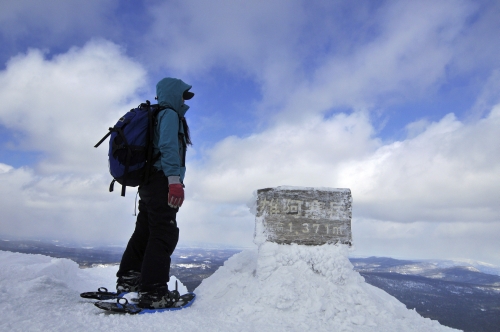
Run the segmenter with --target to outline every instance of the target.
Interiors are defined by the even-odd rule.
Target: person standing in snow
[[[171,256],[177,244],[179,237],[179,230],[177,226],[176,215],[184,200],[184,190],[183,181],[185,173],[185,158],[187,145],[191,145],[188,126],[184,116],[189,107],[183,102],[192,98],[195,94],[189,91],[193,87],[179,79],[173,78],[163,78],[156,86],[157,97],[159,106],[165,108],[158,113],[154,136],[154,155],[160,154],[159,159],[154,163],[153,172],[148,183],[140,186],[138,190],[140,198],[136,226],[123,255],[117,275],[117,293],[135,291],[139,292],[139,307],[152,309],[171,307],[178,299],[179,294],[168,289],[167,283],[169,279]]]

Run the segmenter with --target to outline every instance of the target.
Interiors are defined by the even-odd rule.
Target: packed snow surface
[[[140,315],[109,314],[93,306],[91,301],[79,298],[80,292],[97,290],[101,285],[114,290],[116,266],[81,269],[71,260],[7,252],[0,252],[0,331],[7,331],[189,331],[404,331],[452,331],[437,322],[423,318],[415,310],[407,310],[404,305],[383,291],[368,284],[353,268],[347,257],[348,250],[345,246],[326,245],[314,247],[265,243],[258,248],[244,251],[232,257],[217,271],[196,289],[197,299],[191,307],[180,311]]]

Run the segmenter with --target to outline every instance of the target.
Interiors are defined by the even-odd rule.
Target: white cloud
[[[41,172],[52,173],[58,172],[69,173],[95,172],[105,164],[106,147],[97,150],[92,147],[106,133],[108,128],[126,111],[139,103],[136,93],[145,85],[145,72],[142,67],[124,56],[120,48],[110,42],[95,40],[88,43],[82,48],[73,48],[66,53],[58,55],[51,59],[45,59],[41,51],[33,50],[15,57],[8,62],[5,70],[0,73],[0,124],[21,134],[19,142],[10,142],[11,148],[43,152],[45,157],[39,167]],[[96,164],[96,159],[104,161]]]
[[[352,188],[358,213],[363,217],[402,222],[423,221],[491,221],[500,219],[500,210],[497,206],[495,192],[500,186],[500,132],[500,106],[496,106],[487,117],[473,123],[461,123],[452,113],[435,123],[428,123],[420,134],[402,141],[384,144],[374,136],[374,129],[365,113],[342,114],[326,120],[312,118],[301,125],[282,124],[260,133],[244,138],[230,137],[220,142],[211,150],[205,152],[209,159],[188,166],[187,184],[194,200],[244,203],[252,191],[259,188],[286,185],[340,187]]]
[[[189,3],[170,1],[159,3],[149,9],[155,21],[145,42],[152,48],[158,48],[158,52],[152,52],[148,62],[167,68],[183,76],[203,76],[219,66],[238,74],[250,77],[260,85],[263,97],[259,108],[263,117],[277,116],[277,121],[303,121],[312,113],[323,113],[337,107],[361,109],[419,98],[434,91],[445,82],[450,69],[456,61],[455,54],[457,42],[468,27],[470,16],[477,11],[477,6],[467,1],[399,1],[373,7],[369,2],[361,2],[355,6],[348,6],[340,2],[324,4],[295,1],[269,1],[264,4],[235,1],[230,3],[217,1]]]
[[[82,48],[74,48],[51,59],[45,59],[42,52],[33,50],[12,59],[0,74],[0,123],[18,134],[19,141],[11,142],[11,148],[42,152],[42,161],[33,168],[13,168],[1,163],[0,184],[1,235],[9,235],[87,240],[109,240],[109,234],[113,234],[113,238],[123,239],[130,235],[134,223],[133,210],[134,190],[130,190],[125,200],[116,192],[110,195],[107,190],[111,178],[107,173],[107,143],[97,149],[93,147],[121,115],[140,102],[136,95],[145,83],[145,72],[142,67],[125,56],[117,45],[104,41],[95,40],[88,43]]]
[[[200,164],[189,165],[189,173],[186,184],[193,187],[194,199],[224,202],[244,202],[254,189],[285,184],[289,185],[322,186],[337,186],[341,180],[338,176],[339,166],[347,161],[362,158],[372,151],[380,144],[378,140],[371,137],[374,133],[367,115],[363,113],[355,113],[348,116],[341,114],[327,120],[314,116],[300,126],[287,124],[279,125],[264,132],[245,138],[229,137],[218,143],[214,149],[206,152],[210,159]]]
[[[264,95],[257,108],[264,111],[266,129],[246,137],[228,137],[209,150],[198,151],[199,161],[188,165],[186,189],[187,200],[179,215],[181,240],[249,245],[252,239],[253,217],[247,212],[246,203],[255,189],[280,185],[348,187],[354,192],[355,242],[366,252],[397,244],[410,253],[420,239],[443,240],[443,247],[456,240],[448,255],[461,251],[469,233],[473,233],[475,242],[487,241],[489,248],[496,248],[488,236],[496,230],[500,215],[495,196],[499,187],[499,107],[488,113],[496,102],[498,76],[493,74],[477,104],[479,114],[488,116],[464,123],[451,114],[434,123],[423,119],[407,125],[408,137],[402,141],[385,143],[377,137],[369,113],[375,104],[379,109],[392,102],[414,100],[435,92],[450,76],[470,73],[475,68],[486,68],[490,73],[498,46],[491,34],[498,21],[469,1],[398,1],[372,7],[369,1],[353,6],[337,2],[314,4],[302,1],[270,1],[262,3],[211,1],[161,1],[148,4],[152,27],[140,40],[127,40],[144,62],[142,66],[130,59],[113,43],[97,40],[48,60],[40,50],[33,50],[12,59],[0,74],[0,123],[19,134],[19,139],[8,143],[14,148],[42,152],[43,160],[33,169],[15,169],[0,164],[1,188],[10,188],[1,192],[2,233],[63,236],[75,232],[79,238],[96,238],[111,233],[122,244],[133,228],[131,190],[125,199],[107,193],[106,148],[94,149],[93,145],[123,112],[139,102],[137,95],[145,86],[146,74],[143,68],[168,68],[168,74],[201,80],[218,67],[256,82]],[[51,31],[46,38],[67,38],[81,27],[93,32],[76,10],[59,22],[47,18],[7,32],[12,40],[35,28]],[[0,11],[1,29],[22,17],[34,16],[39,6],[26,6],[26,2],[18,2],[20,7],[10,12]],[[112,1],[92,15],[86,10],[98,4],[93,2],[83,11],[95,19],[96,31],[103,27],[102,15],[114,5]],[[353,109],[353,113],[322,117],[337,108]],[[476,64],[475,56],[487,49],[492,51],[480,57],[484,63]],[[64,33],[71,22],[75,23],[69,36]],[[53,1],[39,12],[53,8]],[[26,14],[14,16],[19,10]]]
[[[295,119],[301,121],[304,117],[304,109],[311,109],[317,112],[324,112],[336,107],[348,106],[356,109],[371,108],[377,105],[385,106],[397,102],[419,98],[433,91],[445,81],[447,69],[454,59],[454,43],[464,28],[472,8],[467,2],[460,1],[420,2],[401,1],[390,3],[374,15],[376,29],[372,41],[353,45],[352,51],[340,54],[333,53],[314,69],[308,79],[303,81],[282,100],[289,111],[278,115],[280,121]]]
[[[470,111],[470,118],[476,121],[484,116],[494,105],[500,101],[500,92],[498,88],[500,85],[500,68],[493,70],[493,71],[488,79],[485,83],[480,94],[475,103]]]
[[[200,1],[188,2],[178,1],[164,1],[150,7],[149,11],[154,18],[154,23],[148,38],[151,47],[163,49],[162,57],[157,57],[154,51],[151,60],[178,71],[190,72],[210,69],[214,66],[220,65],[239,70],[246,68],[252,71],[257,69],[271,56],[280,58],[280,53],[286,51],[287,41],[283,37],[297,35],[304,16],[300,1],[288,1],[282,0],[261,2],[235,1],[230,2],[218,0],[210,2]],[[286,52],[287,57],[291,54]]]
[[[241,228],[240,237],[244,243],[250,243],[250,239],[245,232],[253,226],[253,218],[249,212],[236,218],[222,218],[216,209],[223,203],[226,211],[242,211],[253,191],[261,188],[289,185],[342,188],[351,188],[353,197],[353,217],[358,220],[373,220],[375,225],[389,222],[404,230],[411,229],[417,221],[435,229],[441,223],[445,225],[460,224],[469,229],[477,228],[489,229],[500,220],[500,209],[498,205],[498,189],[500,185],[500,105],[490,112],[488,117],[473,123],[461,123],[451,113],[436,123],[427,123],[418,135],[399,142],[384,144],[374,136],[374,129],[365,113],[342,114],[324,121],[314,117],[300,125],[282,124],[246,138],[231,137],[222,141],[211,150],[206,152],[207,158],[203,163],[188,165],[186,187],[188,206],[183,212],[193,229],[210,232],[214,222],[233,229],[236,222]],[[384,239],[370,239],[361,234],[363,252],[370,254],[365,248],[371,248],[375,242]],[[417,244],[420,232],[411,235],[411,243]],[[434,232],[433,240],[446,233],[442,232]],[[478,230],[475,240],[486,233]],[[391,235],[387,232],[386,239],[390,240]]]
[[[348,163],[344,166],[339,175],[345,185],[350,185],[357,193],[356,205],[360,216],[400,222],[429,221],[500,221],[500,209],[497,203],[497,195],[500,184],[500,134],[498,130],[500,123],[500,107],[498,106],[490,112],[489,116],[476,122],[465,124],[459,121],[451,113],[436,123],[429,124],[424,132],[413,138],[383,146],[367,158]]]
[[[0,173],[0,208],[2,212],[0,218],[1,222],[0,232],[1,236],[28,237],[46,239],[56,239],[78,241],[112,242],[123,243],[119,239],[124,239],[131,234],[134,225],[133,208],[133,196],[126,200],[120,197],[117,192],[113,195],[106,192],[106,180],[101,176],[38,176],[30,168],[10,169],[6,172]]]
[[[360,256],[381,256],[408,259],[472,259],[500,265],[500,256],[498,248],[498,234],[500,230],[500,222],[422,222],[404,223],[383,221],[371,219],[355,218],[352,224],[354,245],[355,249],[353,253]]]
[[[500,16],[500,2],[496,1],[475,1],[470,3],[477,7],[478,11],[472,11],[473,15],[472,19],[468,22],[466,31],[465,29],[457,41],[457,46],[455,50],[454,64],[455,70],[462,73],[464,72],[468,73],[476,71],[484,71],[488,73],[492,67],[497,69],[500,65],[500,59],[498,56],[500,49],[500,39],[496,37],[496,33],[500,28],[500,20],[496,19]]]

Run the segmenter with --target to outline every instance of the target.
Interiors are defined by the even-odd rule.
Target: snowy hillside
[[[130,316],[108,314],[94,307],[90,302],[79,297],[79,292],[96,290],[100,285],[113,289],[117,266],[86,269],[79,269],[77,264],[70,260],[7,252],[0,252],[0,309],[2,316],[0,323],[0,331],[94,331],[98,330],[115,331],[153,331],[157,330],[208,331],[422,331],[449,331],[453,330],[428,319],[423,318],[383,291],[367,284],[353,268],[347,257],[347,248],[342,246],[326,245],[318,247],[282,246],[272,243],[266,243],[257,248],[239,253],[231,258],[215,273],[201,284],[196,290],[198,298],[191,308],[176,312]]]

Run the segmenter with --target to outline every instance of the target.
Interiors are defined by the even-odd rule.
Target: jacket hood
[[[158,82],[156,86],[156,92],[158,100],[158,104],[161,106],[172,108],[178,113],[180,117],[184,117],[185,114],[189,108],[189,106],[184,104],[182,100],[183,93],[193,87],[179,79],[173,78],[164,78]]]

